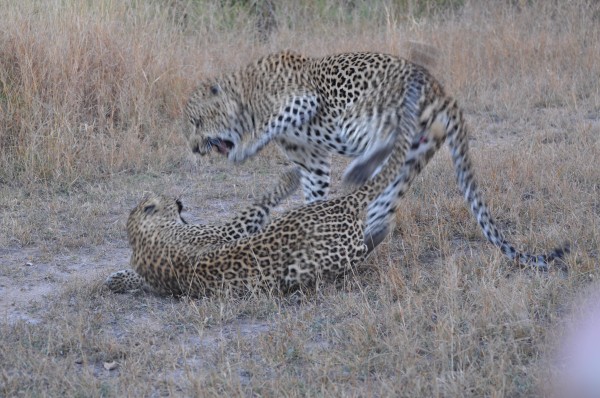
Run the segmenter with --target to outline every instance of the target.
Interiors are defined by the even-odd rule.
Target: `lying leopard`
[[[200,248],[190,239],[189,228],[180,217],[181,205],[174,199],[154,194],[143,201],[131,212],[127,224],[129,240],[133,250],[131,264],[136,273],[156,290],[173,294],[200,297],[225,292],[241,296],[255,290],[286,291],[333,280],[350,271],[367,256],[368,250],[364,240],[363,218],[367,206],[390,181],[394,180],[400,168],[399,189],[404,192],[418,171],[442,143],[443,129],[440,123],[437,128],[422,129],[422,133],[416,135],[412,143],[407,140],[398,139],[394,145],[407,147],[407,151],[397,150],[389,158],[379,173],[365,184],[351,193],[336,199],[315,202],[290,211],[272,221],[260,232],[226,243]],[[412,130],[417,122],[413,116]],[[417,108],[406,106],[408,110]]]
[[[304,198],[308,204],[326,198],[330,184],[330,168],[332,153],[355,157],[345,180],[362,185],[381,165],[375,159],[384,159],[393,149],[406,152],[408,147],[392,145],[398,139],[411,139],[413,131],[397,127],[403,124],[403,110],[407,105],[407,90],[415,84],[419,85],[418,112],[424,128],[429,128],[437,120],[444,125],[444,139],[449,145],[459,186],[486,238],[512,260],[523,265],[546,268],[549,261],[562,257],[569,247],[559,248],[545,255],[536,255],[518,251],[504,237],[495,224],[476,181],[468,146],[468,133],[463,114],[455,100],[446,95],[438,81],[423,67],[391,55],[375,53],[351,53],[312,58],[291,52],[281,52],[264,57],[235,72],[202,82],[187,102],[186,114],[191,126],[185,133],[192,150],[202,155],[207,154],[214,149],[234,162],[241,162],[255,155],[271,141],[275,141],[291,161],[301,167]],[[370,251],[379,241],[382,233],[389,230],[402,193],[398,187],[403,175],[399,172],[368,206],[366,238]]]
[[[274,189],[260,198],[257,202],[246,208],[230,221],[221,225],[189,225],[180,215],[183,207],[181,201],[174,199],[165,199],[159,196],[152,196],[145,200],[144,203],[155,203],[155,207],[151,208],[148,204],[144,207],[146,211],[153,214],[145,214],[146,217],[153,221],[160,215],[167,218],[167,223],[170,227],[173,218],[179,221],[171,228],[161,229],[161,240],[174,240],[181,245],[187,245],[195,251],[199,251],[206,247],[236,240],[257,233],[262,230],[270,220],[270,211],[296,190],[300,184],[300,175],[298,169],[294,167],[285,171],[281,176],[278,183]],[[135,290],[152,290],[143,277],[134,270],[136,264],[132,263],[132,269],[121,270],[111,274],[107,277],[105,284],[111,291],[120,293]],[[176,206],[177,211],[169,213],[171,205]],[[156,244],[148,242],[144,242],[151,246]],[[152,224],[152,228],[158,228],[156,224]],[[130,233],[130,239],[136,234]]]

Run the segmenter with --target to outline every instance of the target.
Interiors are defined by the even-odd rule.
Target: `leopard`
[[[402,151],[400,158],[406,154],[407,145],[394,146],[397,139],[418,144],[411,140],[436,123],[442,123],[444,127],[443,141],[448,144],[459,188],[486,239],[498,248],[513,263],[523,267],[546,270],[551,262],[561,258],[570,251],[568,242],[542,255],[516,249],[498,228],[480,189],[469,151],[469,132],[464,114],[456,99],[447,94],[441,84],[425,67],[391,54],[368,52],[354,52],[312,57],[286,50],[264,56],[237,69],[201,80],[190,96],[184,110],[187,127],[182,129],[191,150],[200,156],[216,152],[228,158],[231,163],[241,163],[259,154],[269,143],[274,142],[288,159],[301,168],[302,188],[305,204],[326,199],[330,188],[332,155],[336,154],[353,158],[342,180],[359,186],[381,169],[381,159],[387,159],[394,150]],[[396,176],[368,206],[365,241],[372,251],[381,241],[382,232],[390,231],[404,192],[400,188],[401,166]],[[398,128],[406,117],[404,110],[410,102],[408,92],[418,86],[418,125],[416,129]],[[415,161],[413,167],[427,166]]]
[[[271,210],[278,206],[282,201],[298,189],[300,182],[300,174],[297,167],[292,167],[285,170],[279,178],[277,185],[261,197],[254,203],[246,207],[226,223],[202,225],[198,224],[190,224],[180,215],[183,208],[183,204],[180,199],[174,199],[174,204],[177,208],[177,212],[180,223],[176,228],[177,234],[172,236],[182,244],[193,246],[197,250],[201,250],[206,247],[236,240],[260,232],[270,222]],[[138,291],[151,291],[156,290],[133,268],[120,270],[110,274],[106,279],[104,283],[109,290],[116,293],[122,293]],[[148,207],[146,211],[154,211]]]
[[[399,189],[404,190],[417,173],[424,160],[432,156],[444,135],[442,125],[425,130],[414,138],[414,146],[407,140],[397,140],[394,145],[408,147],[407,151],[397,150],[385,160],[373,160],[383,164],[381,170],[363,185],[340,197],[305,204],[289,211],[271,221],[262,231],[238,239],[201,248],[190,239],[189,227],[181,218],[181,205],[175,198],[153,193],[132,210],[127,222],[128,237],[132,248],[131,267],[153,288],[160,293],[201,298],[221,294],[242,296],[260,291],[285,293],[306,288],[317,288],[325,283],[334,282],[356,270],[369,254],[364,235],[364,219],[367,206],[391,180],[395,180],[398,169],[402,168]],[[417,121],[416,116],[404,127],[416,129]],[[406,107],[415,111],[416,107]]]

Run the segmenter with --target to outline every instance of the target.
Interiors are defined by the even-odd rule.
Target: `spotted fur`
[[[401,177],[398,181],[398,189],[404,192],[425,161],[430,158],[442,142],[443,129],[438,122],[438,127],[424,129],[411,140],[399,139],[394,143],[398,149],[389,158],[380,172],[363,186],[340,198],[314,202],[288,212],[268,224],[263,231],[232,241],[201,248],[189,243],[188,225],[183,224],[180,215],[181,208],[175,199],[160,195],[152,195],[140,203],[131,213],[127,223],[128,237],[133,250],[131,261],[132,268],[156,290],[173,294],[200,297],[226,291],[237,295],[260,289],[283,291],[314,285],[321,281],[331,281],[350,271],[366,257],[369,250],[364,238],[363,219],[366,206],[392,180],[396,179],[397,170],[401,168]],[[416,113],[406,127],[415,131]],[[417,108],[406,106],[408,112]]]
[[[450,148],[459,186],[486,238],[512,260],[524,265],[545,268],[549,261],[564,255],[568,247],[556,249],[547,255],[535,255],[517,250],[504,237],[495,224],[476,182],[468,147],[468,133],[463,114],[455,100],[447,95],[436,79],[423,67],[391,55],[375,53],[351,53],[313,58],[290,52],[280,52],[262,58],[235,72],[202,82],[190,98],[185,110],[191,127],[185,133],[192,150],[203,155],[215,149],[236,163],[255,155],[271,141],[276,142],[290,160],[302,168],[302,183],[305,200],[308,204],[326,198],[329,190],[331,154],[336,153],[355,158],[344,179],[359,184],[363,183],[381,166],[378,160],[386,158],[392,150],[406,151],[405,147],[394,147],[394,142],[405,135],[409,141],[415,132],[402,128],[409,87],[419,86],[418,110],[420,123],[425,130],[437,121],[444,125],[444,140]],[[399,166],[397,175],[368,206],[366,241],[389,230],[402,193],[397,184],[402,177]]]
[[[161,240],[174,239],[179,245],[187,245],[197,252],[209,246],[232,241],[257,233],[263,229],[270,220],[270,211],[296,190],[300,183],[300,175],[298,169],[294,167],[285,171],[282,175],[274,189],[263,196],[255,203],[245,209],[233,219],[225,224],[205,225],[189,225],[180,215],[182,207],[181,201],[174,199],[165,200],[176,206],[177,211],[169,213],[170,207],[163,209],[161,200],[155,199],[157,203],[153,209],[149,204],[144,207],[148,218],[154,212],[177,220],[172,229],[166,228],[161,229]],[[131,269],[121,270],[111,274],[106,278],[105,284],[111,291],[120,293],[129,291],[150,289],[143,277],[135,271],[134,263]],[[144,202],[152,203],[152,198],[161,198],[157,196],[152,196]],[[137,235],[132,232],[130,236],[130,240]],[[152,247],[154,243],[144,242]]]

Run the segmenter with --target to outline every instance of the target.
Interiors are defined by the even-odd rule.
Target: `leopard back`
[[[497,227],[477,183],[468,147],[468,131],[463,114],[454,99],[446,94],[441,84],[423,67],[392,55],[376,53],[346,53],[311,59],[291,52],[281,52],[266,56],[233,73],[226,74],[219,78],[218,104],[236,104],[215,108],[212,101],[202,100],[207,94],[205,85],[201,85],[188,104],[187,115],[193,128],[187,139],[197,153],[206,154],[215,148],[234,162],[241,162],[255,155],[271,142],[277,143],[290,160],[302,168],[302,187],[306,203],[324,200],[330,191],[331,153],[355,157],[344,178],[347,182],[363,184],[380,169],[394,151],[397,159],[403,159],[394,179],[385,187],[378,186],[378,193],[368,206],[365,237],[367,241],[392,229],[394,214],[415,176],[421,172],[439,148],[439,141],[447,143],[451,153],[459,187],[486,238],[512,260],[521,265],[544,269],[549,262],[563,256],[568,250],[568,246],[560,247],[546,254],[532,254],[518,250],[508,241]],[[405,156],[411,148],[424,148],[420,141],[426,130],[441,124],[442,137],[433,146],[412,159]],[[416,129],[410,128],[412,99],[412,89],[417,90],[418,125]]]

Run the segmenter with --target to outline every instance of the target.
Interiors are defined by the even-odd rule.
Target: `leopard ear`
[[[183,209],[183,205],[180,199],[176,199],[176,203],[178,208],[178,212],[179,214],[181,213]]]
[[[201,124],[202,126],[202,121],[200,117],[195,118],[191,117],[190,120],[191,124],[196,128],[200,128]]]

